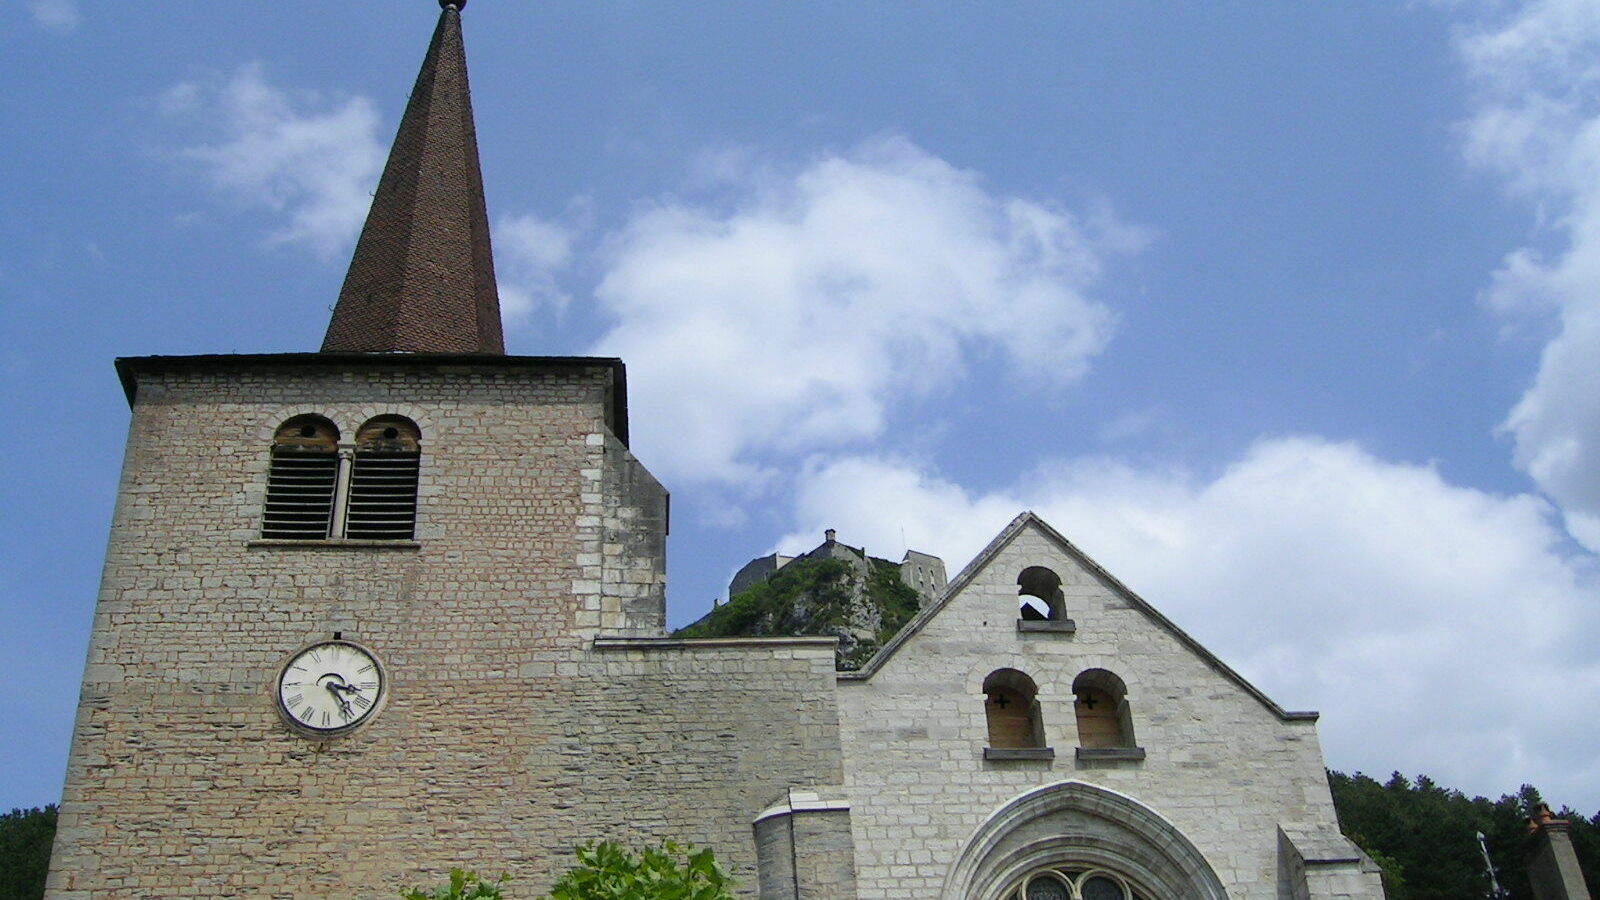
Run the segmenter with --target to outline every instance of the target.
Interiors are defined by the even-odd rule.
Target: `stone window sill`
[[[1141,761],[1146,758],[1146,751],[1141,747],[1123,748],[1088,748],[1078,747],[1076,751],[1076,759],[1085,761],[1094,760],[1110,760]]]
[[[1017,632],[1022,633],[1046,633],[1073,634],[1076,630],[1075,622],[1071,619],[1049,620],[1037,620],[1017,619]]]
[[[334,539],[311,540],[262,539],[255,539],[247,544],[251,548],[323,550],[356,549],[414,550],[422,546],[421,542],[413,540],[374,540]]]
[[[1051,748],[1003,748],[985,747],[984,752],[984,759],[990,761],[1053,760],[1056,752]]]

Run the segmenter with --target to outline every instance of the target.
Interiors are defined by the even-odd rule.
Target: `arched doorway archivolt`
[[[1017,884],[1031,872],[1067,863],[1118,873],[1144,894],[1166,900],[1227,900],[1227,892],[1202,854],[1175,826],[1146,806],[1122,794],[1082,782],[1068,781],[1033,789],[1002,806],[980,825],[950,868],[939,900],[998,900],[1015,892]]]

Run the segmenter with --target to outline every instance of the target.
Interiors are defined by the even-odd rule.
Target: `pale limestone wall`
[[[840,713],[861,900],[938,897],[951,865],[985,817],[1028,789],[1073,778],[1119,792],[1153,809],[1195,843],[1234,900],[1275,900],[1278,896],[1278,822],[1293,821],[1337,829],[1313,721],[1287,721],[1139,610],[1040,528],[1027,524],[973,578],[962,586],[866,681],[841,680]],[[985,762],[982,754],[987,741],[982,686],[986,674],[1002,666],[1020,669],[1037,682],[1046,741],[1057,752],[1053,761]],[[1071,686],[1078,672],[1106,668],[1126,681],[1136,739],[1148,754],[1144,761],[1078,761]],[[1048,566],[1062,577],[1067,615],[1077,623],[1077,633],[1017,633],[1017,574],[1030,565]]]
[[[855,900],[853,844],[849,811],[839,786],[828,786],[817,790],[792,790],[784,800],[763,812],[754,825],[759,865],[759,900]]]
[[[91,642],[48,891],[49,900],[239,897],[347,900],[394,897],[397,888],[458,864],[511,873],[530,897],[569,862],[570,847],[584,839],[663,837],[707,843],[754,889],[751,820],[789,786],[841,780],[830,644],[766,643],[658,652],[593,650],[591,640],[602,631],[639,635],[659,628],[665,495],[606,430],[610,366],[452,366],[442,372],[403,358],[389,371],[338,371],[322,366],[147,375],[140,386]],[[424,445],[417,541],[414,546],[266,546],[256,543],[271,433],[288,416],[312,412],[330,417],[347,434],[372,414],[399,413],[419,422]],[[293,736],[279,721],[272,694],[276,669],[292,650],[338,631],[378,653],[392,680],[387,708],[349,737],[321,743]]]
[[[1336,830],[1325,827],[1288,823],[1280,826],[1279,834],[1281,890],[1284,900],[1377,900],[1382,897],[1381,870],[1368,856]]]
[[[594,470],[585,470],[586,487],[585,504],[600,504],[599,577],[600,592],[597,598],[592,593],[579,595],[591,605],[598,598],[602,614],[601,625],[604,634],[651,637],[665,634],[664,569],[668,523],[667,492],[617,438],[606,433],[604,443],[604,467],[596,484]],[[586,591],[594,586],[592,552],[581,555]]]
[[[835,640],[773,638],[690,641],[602,641],[572,674],[559,736],[553,736],[533,769],[539,778],[559,770],[569,779],[567,798],[541,810],[554,852],[579,839],[615,838],[637,845],[666,838],[711,849],[745,896],[757,893],[754,819],[792,788],[837,783],[843,778],[837,708],[833,690]]]

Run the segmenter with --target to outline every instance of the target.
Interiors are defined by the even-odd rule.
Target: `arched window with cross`
[[[1073,682],[1074,704],[1080,747],[1090,749],[1132,748],[1136,746],[1127,696],[1126,686],[1123,680],[1108,670],[1096,668],[1081,672]]]
[[[1026,674],[1014,669],[1005,668],[994,671],[984,680],[985,709],[990,747],[996,749],[1044,748],[1045,744],[1043,725],[1040,715],[1035,682]]]

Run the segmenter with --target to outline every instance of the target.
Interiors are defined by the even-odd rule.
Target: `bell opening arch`
[[[979,826],[952,863],[939,900],[1000,900],[1015,895],[1018,884],[1032,873],[1054,866],[1069,865],[1115,873],[1126,880],[1138,894],[1172,900],[1228,900],[1228,893],[1200,850],[1172,824],[1148,807],[1120,793],[1078,781],[1066,781],[1030,790],[1000,807]]]

